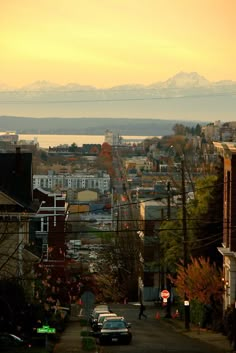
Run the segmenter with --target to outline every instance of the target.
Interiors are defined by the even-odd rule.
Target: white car
[[[99,331],[101,328],[103,324],[104,320],[108,319],[106,318],[117,317],[117,314],[113,313],[105,313],[103,314],[99,314],[97,321],[94,322],[92,326],[92,329],[95,331]]]

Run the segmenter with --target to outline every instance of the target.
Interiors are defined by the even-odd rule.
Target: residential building
[[[33,201],[32,184],[32,153],[21,153],[19,146],[14,153],[0,153],[0,163],[1,167],[0,180],[0,240],[1,247],[0,266],[0,279],[6,279],[22,281],[22,285],[25,289],[25,293],[30,297],[32,294],[32,284],[31,282],[33,274],[34,265],[39,259],[33,253],[27,250],[30,242],[29,235],[29,225],[30,221],[37,211],[38,204]]]
[[[236,141],[236,125],[235,121],[222,123],[219,121],[215,122],[202,127],[202,131],[207,141],[226,141],[224,142]]]
[[[151,161],[146,157],[134,157],[132,158],[128,158],[124,159],[123,163],[125,168],[127,172],[131,169],[135,169],[134,168],[138,171],[136,172],[145,171],[149,171],[153,170],[153,162]]]
[[[83,190],[81,189],[97,190],[103,194],[108,191],[110,191],[110,176],[103,172],[98,173],[94,174],[85,174],[81,173],[75,174],[57,174],[51,171],[46,175],[33,175],[33,188],[41,188],[45,190],[52,191],[56,189],[61,191],[61,192],[69,190]]]
[[[1,132],[0,135],[0,141],[9,142],[12,144],[16,144],[18,142],[19,136],[15,133],[17,132],[8,131],[6,132]]]
[[[168,203],[168,198],[163,198],[165,199],[151,201],[143,200],[139,203],[139,229],[138,234],[143,243],[143,247],[141,255],[143,266],[143,278],[139,281],[141,284],[141,293],[143,300],[148,301],[153,300],[157,300],[159,296],[159,292],[163,289],[166,280],[164,270],[162,267],[160,257],[159,244],[161,233],[159,230],[161,223],[176,211],[176,204]]]
[[[122,141],[122,140],[121,136],[117,133],[112,132],[111,130],[107,129],[105,132],[105,139],[104,141],[110,145],[113,146],[120,145]]]
[[[34,191],[34,198],[39,200],[40,206],[36,215],[33,221],[34,223],[34,229],[35,231],[32,235],[35,246],[41,255],[41,260],[46,266],[50,263],[50,267],[56,267],[59,262],[62,266],[65,259],[65,230],[66,208],[65,196],[59,193],[54,193],[48,192],[42,189],[36,188]]]
[[[236,147],[234,143],[227,142],[223,143],[219,142],[214,142],[214,146],[223,159],[224,163],[224,194],[223,198],[224,202],[222,206],[223,208],[223,233],[222,246],[218,248],[223,257],[223,278],[225,291],[224,292],[224,309],[233,304],[235,304],[236,294]]]
[[[216,122],[208,124],[205,126],[203,126],[201,130],[205,137],[207,141],[220,141],[220,131],[221,125],[220,121],[216,121]]]

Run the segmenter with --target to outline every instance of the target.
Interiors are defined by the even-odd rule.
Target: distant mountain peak
[[[13,90],[11,89],[13,88],[8,85],[2,82],[0,82],[0,91],[8,91]]]
[[[166,87],[177,88],[200,87],[209,86],[210,82],[204,77],[200,75],[196,72],[189,72],[180,71],[180,72],[173,76],[163,83]]]
[[[39,80],[27,85],[26,85],[22,87],[21,86],[21,90],[35,90],[33,91],[42,90],[49,90],[57,88],[61,87],[60,86],[60,85],[49,81],[43,80]]]

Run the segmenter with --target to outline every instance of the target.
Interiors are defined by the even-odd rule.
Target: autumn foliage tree
[[[211,304],[214,302],[222,302],[223,287],[222,278],[222,271],[218,269],[215,263],[211,263],[209,258],[200,257],[196,258],[191,257],[191,260],[185,269],[183,261],[177,266],[177,273],[175,278],[170,276],[171,281],[173,282],[176,288],[176,291],[181,299],[184,300],[185,293],[190,301],[195,300],[202,304]]]
[[[101,274],[96,274],[95,278],[95,282],[97,285],[97,289],[96,298],[98,302],[119,302],[125,296],[120,287],[117,278],[116,278],[110,273],[99,273]]]
[[[109,144],[105,142],[104,142],[101,147],[101,150],[97,160],[98,165],[99,165],[104,169],[105,169],[110,176],[111,176],[115,173],[114,172],[112,164],[112,146]]]

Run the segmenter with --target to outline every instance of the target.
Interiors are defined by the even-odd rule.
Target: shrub
[[[204,308],[203,304],[202,304],[195,300],[192,300],[190,304],[190,315],[191,323],[195,324],[196,325],[200,325],[201,328],[205,327],[205,321]]]
[[[85,336],[86,337],[82,337],[82,349],[87,350],[85,351],[90,351],[95,350],[96,346],[96,341],[93,337]]]
[[[90,336],[90,332],[87,330],[83,330],[80,332],[80,336],[83,337],[85,337]]]
[[[80,326],[83,326],[81,327],[86,326],[87,326],[87,320],[83,318],[81,318],[80,321]]]

